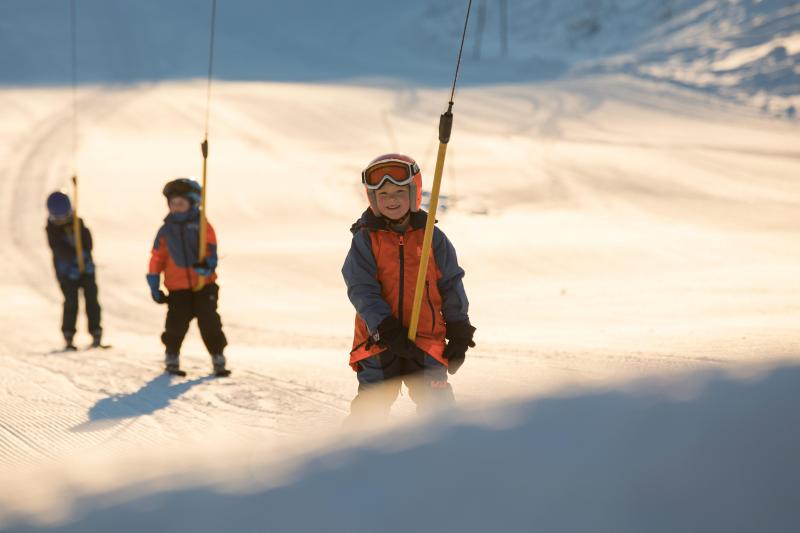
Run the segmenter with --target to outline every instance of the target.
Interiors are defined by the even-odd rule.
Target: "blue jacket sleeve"
[[[88,274],[94,274],[95,268],[91,253],[93,248],[93,242],[92,235],[89,229],[83,224],[83,220],[81,218],[81,235],[83,250],[85,272]]]
[[[91,252],[93,248],[93,243],[92,236],[90,231],[84,224],[82,219],[80,220],[81,228],[81,235],[83,250],[85,252]]]
[[[384,319],[392,314],[390,305],[381,297],[381,286],[377,279],[377,267],[371,247],[371,242],[367,231],[363,230],[354,235],[350,248],[342,268],[342,274],[347,287],[348,296],[360,317],[366,322],[368,329],[372,332],[376,331],[378,326]]]
[[[147,274],[146,279],[151,291],[154,295],[158,293],[160,289],[160,274],[153,273],[155,274]]]
[[[447,323],[469,320],[468,314],[469,304],[462,280],[465,274],[464,270],[459,266],[455,249],[447,237],[438,227],[434,227],[433,242],[433,250],[436,263],[441,274],[441,278],[436,282],[442,298],[442,313]]]

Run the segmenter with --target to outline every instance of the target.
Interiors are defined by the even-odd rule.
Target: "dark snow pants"
[[[227,342],[226,338],[222,330],[221,319],[217,311],[219,288],[215,282],[205,286],[202,290],[195,292],[190,289],[184,290],[170,291],[168,299],[168,310],[166,319],[165,330],[161,337],[168,354],[179,355],[181,346],[193,318],[197,318],[198,325],[203,342],[211,355],[222,354]]]
[[[453,404],[455,400],[452,388],[447,381],[447,371],[445,366],[426,353],[423,366],[416,362],[398,357],[383,352],[359,362],[358,378],[359,382],[358,393],[351,403],[351,417],[360,418],[364,416],[384,416],[388,414],[401,389],[401,384],[405,383],[408,388],[410,398],[416,403],[418,413],[423,413]]]
[[[82,274],[78,280],[64,279],[58,279],[64,297],[62,323],[62,332],[65,338],[71,339],[76,334],[76,324],[79,307],[79,289],[83,289],[89,332],[92,336],[102,334],[101,321],[101,310],[98,300],[98,290],[94,274]]]

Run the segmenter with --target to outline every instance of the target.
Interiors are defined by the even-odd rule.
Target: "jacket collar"
[[[51,220],[48,219],[47,223],[47,227],[55,229],[62,229],[71,230],[74,222],[72,217],[70,217],[69,220],[61,224],[57,224]],[[82,225],[82,219],[81,222]]]
[[[199,219],[199,209],[196,207],[192,207],[190,210],[184,213],[171,213],[167,215],[164,219],[164,223],[176,223],[180,224],[192,221]]]
[[[384,230],[389,231],[394,231],[391,227],[390,223],[383,217],[376,215],[372,212],[371,208],[367,208],[358,220],[351,226],[350,231],[355,234],[362,229],[366,229],[370,231]],[[410,225],[409,230],[413,230],[424,229],[427,222],[428,214],[423,210],[419,210],[410,214]]]

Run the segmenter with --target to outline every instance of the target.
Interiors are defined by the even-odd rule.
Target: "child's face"
[[[66,214],[68,215],[56,216],[51,215],[47,218],[54,224],[58,226],[62,226],[72,222],[72,214]]]
[[[388,181],[381,188],[376,191],[376,196],[379,212],[384,216],[393,220],[398,220],[404,217],[408,212],[410,207],[409,192],[409,185],[399,186]]]
[[[170,213],[175,214],[184,213],[189,211],[191,207],[191,203],[185,197],[175,196],[170,198],[168,204]]]

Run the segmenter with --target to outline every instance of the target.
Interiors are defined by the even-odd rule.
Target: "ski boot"
[[[96,330],[92,332],[92,342],[89,348],[103,348],[104,346],[101,341],[102,337],[102,330]]]
[[[171,375],[182,376],[186,376],[186,372],[180,369],[179,364],[179,356],[175,354],[171,354],[167,353],[165,356],[165,371]]]
[[[215,354],[211,356],[213,365],[214,375],[218,377],[226,377],[230,375],[231,371],[226,368],[226,357],[222,354]]]
[[[64,334],[65,346],[63,351],[77,351],[77,347],[74,345],[73,340],[74,336],[69,334]]]

